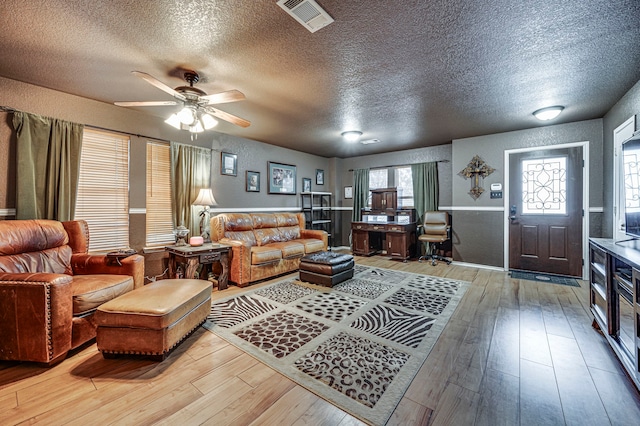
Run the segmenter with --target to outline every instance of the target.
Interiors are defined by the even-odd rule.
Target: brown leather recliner
[[[88,255],[89,231],[87,223],[83,220],[63,222],[48,220],[0,220],[0,360],[32,361],[51,365],[63,359],[68,351],[96,337],[96,328],[92,319],[94,312],[101,304],[144,284],[144,257],[135,255],[111,263],[105,255]]]

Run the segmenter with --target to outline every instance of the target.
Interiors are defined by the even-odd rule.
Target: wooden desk
[[[229,264],[229,258],[231,246],[220,244],[206,244],[197,247],[187,246],[168,246],[164,248],[169,254],[169,278],[175,278],[177,269],[180,263],[183,265],[184,278],[194,278],[207,279],[207,273],[208,267],[203,267],[199,277],[195,277],[197,269],[201,265],[208,265],[218,262],[221,266],[222,270],[218,278],[218,289],[221,290],[228,288]]]
[[[416,223],[401,224],[396,222],[352,222],[352,253],[356,255],[362,255],[369,256],[384,250],[392,259],[407,260],[415,256],[416,250]]]

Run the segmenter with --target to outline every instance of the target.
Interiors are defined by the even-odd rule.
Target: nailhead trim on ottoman
[[[116,298],[100,306],[94,316],[97,327],[97,346],[106,359],[122,355],[132,355],[150,357],[156,360],[163,360],[181,342],[203,323],[210,311],[211,301],[212,283],[204,280],[186,279],[167,279],[146,285]]]

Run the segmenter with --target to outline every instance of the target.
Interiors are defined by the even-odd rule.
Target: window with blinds
[[[89,251],[94,252],[106,252],[128,247],[129,243],[129,138],[122,135],[97,131],[85,128],[82,147],[75,219],[85,219],[89,225],[90,239]]]
[[[398,206],[404,208],[414,208],[413,185],[411,166],[405,166],[403,167],[396,167],[394,172],[395,178],[395,182],[398,192]]]
[[[371,201],[372,199],[371,190],[375,189],[384,188],[388,188],[388,170],[385,168],[381,169],[370,169],[369,174],[369,192],[367,202],[367,206],[371,208]]]
[[[170,146],[166,144],[151,142],[147,142],[146,190],[146,247],[158,247],[175,243],[175,238],[173,234],[173,228],[171,202],[170,167]]]

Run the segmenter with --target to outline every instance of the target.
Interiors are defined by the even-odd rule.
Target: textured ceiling
[[[125,101],[171,100],[170,96],[131,74],[134,69],[148,73],[172,87],[183,85],[178,69],[196,69],[203,78],[196,86],[210,94],[231,89],[241,90],[247,97],[245,101],[222,105],[218,108],[252,121],[247,129],[222,122],[216,129],[220,132],[329,157],[346,157],[449,143],[453,139],[542,126],[530,113],[548,105],[565,105],[565,111],[553,124],[602,117],[640,78],[640,0],[601,0],[477,1],[459,0],[399,1],[378,0],[358,1],[321,0],[317,1],[336,21],[312,34],[270,0],[250,1],[117,1],[55,0],[43,1],[3,0],[0,10],[0,75],[10,78],[104,102]],[[348,144],[339,138],[343,130],[362,130],[364,139],[381,139],[376,145]],[[146,113],[167,117],[176,107],[142,108]]]

